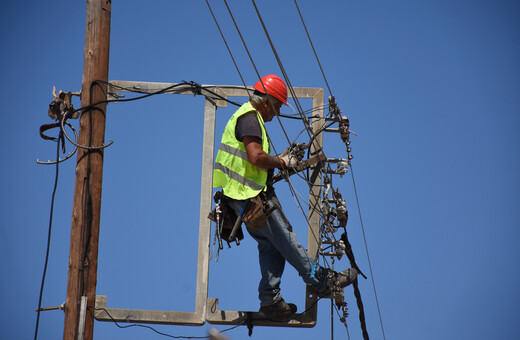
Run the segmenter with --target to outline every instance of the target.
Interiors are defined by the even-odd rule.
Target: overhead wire
[[[320,61],[316,52],[316,50],[313,43],[311,38],[304,20],[297,2],[298,1],[294,0],[294,2],[303,25],[309,41],[315,56],[320,69],[327,87],[330,95],[332,96],[333,95],[330,87],[327,80]]]
[[[368,248],[362,217],[355,182],[354,174],[351,162],[349,162],[353,184],[360,221],[364,242],[370,273],[370,274],[375,296],[377,309],[378,309],[379,319],[383,336],[385,340],[385,335],[384,330],[378,298],[376,289],[374,276],[373,274]],[[321,72],[327,87],[331,96],[333,96],[333,94],[326,77],[322,66],[311,38],[304,20],[297,2],[297,0],[294,0],[295,5],[308,38],[310,44],[315,56]],[[368,338],[368,335],[365,336]]]
[[[225,44],[229,54],[237,71],[242,82],[244,86],[244,88],[248,89],[248,88],[244,79],[239,69],[234,57],[228,44],[220,27],[208,0],[206,0],[206,3],[216,24],[222,38]]]
[[[318,133],[311,133],[312,130],[308,124],[308,121],[304,115],[300,104],[278,54],[271,39],[257,6],[255,1],[251,0],[254,6],[267,38],[286,82],[297,107],[300,118],[303,121],[310,138],[312,139]],[[333,95],[331,89],[327,80],[320,61],[304,20],[296,0],[294,2],[303,25],[325,82],[331,96]],[[260,75],[238,26],[229,6],[226,0],[224,0],[226,6],[244,46],[252,64],[263,87],[266,90]],[[298,197],[299,195],[290,181],[288,177],[286,179],[289,185],[289,187],[303,215],[309,224],[309,222],[302,208]],[[206,1],[208,6],[218,27],[222,37],[237,69],[244,85],[246,87],[245,83],[242,77],[222,32],[207,0]],[[290,145],[291,143],[285,130],[278,116],[277,116],[279,123]],[[322,128],[320,128],[319,133],[323,132],[328,127],[325,123]],[[375,292],[375,285],[372,273],[371,265],[369,263],[374,289]],[[378,308],[381,325],[382,327],[382,321],[378,303]],[[365,246],[368,254],[368,248],[366,244],[366,237],[365,240]],[[332,178],[330,178],[330,183],[332,182]],[[326,165],[330,168],[330,164]],[[333,190],[333,195],[336,195]],[[364,236],[364,229],[362,225],[363,231]],[[357,198],[357,191],[356,193],[356,200]],[[358,203],[358,210],[360,209]]]
[[[359,200],[354,176],[353,168],[350,163],[352,182],[353,180],[353,187],[356,201],[358,209],[358,213],[360,221],[364,243],[367,256],[367,260],[369,267],[370,274],[373,288],[375,297],[376,305],[378,311],[380,324],[382,332],[383,339],[386,339],[384,329],[380,308],[376,288],[369,252],[366,237],[361,212]]]
[[[232,12],[226,0],[224,2],[241,40],[244,47],[252,64],[263,87],[265,92],[267,93],[259,72],[248,48],[244,38],[240,30]],[[306,220],[307,224],[310,224],[306,214],[304,213],[300,203],[296,197],[296,203],[297,201],[299,208]],[[289,145],[291,145],[291,142],[286,131],[280,121],[280,125]],[[294,197],[296,196],[294,192],[294,187],[287,177],[287,182],[289,183],[289,187]],[[275,147],[272,143],[272,140],[269,138],[272,146],[275,153],[277,153]],[[313,234],[313,236],[316,240],[319,244],[319,240],[316,235]],[[296,97],[295,93],[292,97]]]
[[[159,91],[155,93],[147,94],[147,95],[135,98],[125,99],[110,100],[104,101],[98,103],[92,104],[87,107],[76,110],[76,111],[83,110],[91,109],[96,109],[94,106],[98,105],[104,102],[108,103],[111,102],[121,102],[142,99],[156,94],[163,93],[169,90],[169,87],[168,89],[164,89]],[[297,100],[297,98],[293,91],[294,91],[285,71],[277,54],[275,48],[274,50],[274,46],[272,46],[274,52],[280,65],[285,78],[288,85],[292,92],[295,99],[300,110],[300,115],[303,115],[303,111],[301,110],[301,106]],[[222,36],[235,65],[242,81],[244,83],[244,87],[248,88],[245,84],[244,80],[232,55],[228,45],[222,33],[211,8],[207,0],[206,1],[206,2],[210,10]],[[248,54],[259,77],[258,69],[257,71],[256,67],[248,50]],[[332,92],[331,91],[322,69],[321,65],[320,63],[320,68],[327,84],[330,93]],[[260,19],[262,21],[260,14],[256,5],[254,1],[255,0],[253,0],[253,4],[254,4]],[[177,338],[208,338],[206,337],[174,337]],[[306,26],[305,29],[310,40],[312,46],[312,42],[309,35]],[[52,206],[54,202],[54,195],[56,189],[56,185],[53,193],[53,199]],[[319,59],[318,59],[313,45],[313,49],[319,64]],[[291,183],[289,183],[290,187],[295,191],[294,188]],[[134,325],[125,326],[127,327],[122,327],[118,325],[118,327],[124,328],[133,326]],[[226,0],[224,0],[228,9],[229,11],[229,7]],[[311,135],[309,129],[305,129],[310,135]],[[284,129],[284,132],[289,142],[290,144],[290,142]],[[245,46],[245,42],[241,36],[242,39],[247,51],[247,46]],[[49,231],[49,244],[50,242],[50,229]],[[51,211],[51,222],[52,220],[52,209]],[[47,258],[46,260],[45,269],[47,265]],[[301,18],[301,14],[298,7],[298,11],[300,14]],[[325,128],[325,127],[320,131],[321,133]],[[56,171],[58,174],[58,165]],[[300,205],[300,209],[301,209],[303,213],[303,210]],[[301,119],[305,122],[307,120],[303,119]],[[43,289],[43,281],[42,283],[42,291]],[[56,184],[57,186],[57,177],[56,179]],[[41,295],[40,297],[40,304],[41,302]],[[296,0],[295,2],[296,6],[297,6]],[[235,22],[235,26],[236,24],[235,20],[233,19],[233,20]],[[271,45],[272,45],[272,41],[270,41]],[[366,244],[366,238],[365,240],[365,246]],[[264,24],[264,29],[266,29],[265,26]],[[140,92],[138,91],[132,91],[135,92]],[[234,103],[232,103],[236,105],[238,104]],[[314,108],[310,110],[315,110]],[[48,250],[47,252],[47,257],[48,255]],[[238,325],[234,327],[232,328],[234,328],[238,326]],[[302,21],[303,23],[303,19],[302,17]],[[267,30],[266,33],[268,35]],[[221,97],[221,99],[225,99],[223,98]],[[283,126],[282,124],[282,128],[283,130]],[[357,194],[356,192],[356,196],[357,198]],[[45,277],[45,273],[44,271],[44,275]],[[374,284],[374,288],[375,290],[375,286]],[[378,304],[378,308],[379,310],[379,306]],[[161,334],[160,332],[157,333]],[[304,216],[306,216],[305,213]],[[238,26],[237,29],[238,31]],[[311,117],[314,118],[316,117]],[[139,326],[141,325],[136,325]],[[35,337],[36,339],[36,334]]]
[[[300,104],[297,96],[287,74],[283,65],[281,59],[278,54],[264,22],[255,1],[256,0],[252,0],[252,2],[258,17],[271,48],[276,59],[283,76],[286,82],[288,88],[292,95],[294,101],[305,125],[308,126],[308,124],[303,118],[303,113],[302,115],[303,110]],[[281,122],[279,118],[278,118],[281,128],[285,131]],[[310,129],[308,129],[309,138],[311,136]]]
[[[259,72],[248,48],[244,38],[240,30],[232,12],[226,0],[224,2],[232,20],[239,36],[245,49],[252,64],[252,65],[256,72],[260,82],[264,89],[265,93],[267,93],[266,89]],[[291,192],[296,201],[298,206],[308,225],[310,224],[306,214],[304,213],[300,203],[293,185],[288,177],[286,177]],[[290,146],[291,142],[283,125],[277,116],[279,122],[282,130],[286,138]],[[286,74],[283,76],[285,77],[292,94],[297,102],[297,97],[293,90],[291,85]],[[272,144],[272,140],[268,136],[270,143],[273,149],[276,154],[276,147]],[[318,244],[319,243],[319,239],[313,232],[313,236]],[[297,106],[299,107],[299,111],[302,112],[301,107],[298,101]],[[277,58],[282,69],[283,69],[283,65],[281,65],[281,61]],[[258,11],[257,12],[261,21],[262,21],[261,17]],[[230,55],[232,55],[231,51],[228,49]],[[222,37],[223,35],[220,29],[221,35]],[[214,19],[217,23],[215,16]],[[309,133],[308,129],[305,130]],[[272,101],[270,105],[273,105]],[[283,70],[284,74],[286,72]],[[266,30],[267,36],[268,34]],[[302,114],[300,113],[300,117]]]
[[[274,54],[279,64],[280,68],[289,87],[292,91],[292,87],[278,55],[270,37],[266,27],[262,19],[259,11],[256,5],[255,0],[252,0],[254,6],[270,44]],[[296,0],[294,2],[305,30],[315,56],[325,81],[330,94],[333,95],[327,80],[315,49],[306,26],[302,15]],[[380,309],[378,301],[376,289],[369,256],[367,243],[363,224],[361,223],[367,256],[369,263],[370,272],[376,300],[381,327],[383,333],[383,337],[385,338],[384,331]],[[360,311],[360,320],[362,323],[364,333],[366,333],[366,327],[364,327],[364,312],[363,315]],[[358,203],[358,211],[361,219],[361,213],[358,199],[357,195],[357,191],[355,189],[356,195],[356,200]],[[296,104],[299,109],[300,107],[299,102],[296,100]],[[354,181],[354,176],[351,165],[351,171]],[[362,308],[362,303],[358,298],[358,304],[361,303]],[[364,334],[365,337],[368,338],[368,334]],[[303,123],[306,123],[305,119]],[[359,291],[356,292],[359,294]]]
[[[263,20],[259,10],[254,0],[252,0],[253,5],[262,26],[265,34],[268,40],[274,55],[286,82],[287,86],[290,91],[292,95],[303,122],[306,127],[306,130],[310,138],[311,136],[310,130],[311,129],[307,122],[302,113],[302,109],[296,94],[295,93],[291,83],[283,66],[281,59],[278,54],[270,36],[266,26]],[[286,179],[292,194],[294,195],[294,187],[289,178],[287,176]],[[306,214],[304,213],[300,203],[298,199],[297,200],[298,206],[300,210],[305,218],[309,225],[309,221]],[[280,125],[286,136],[289,143],[291,143],[283,126],[278,116],[277,117]],[[315,238],[317,243],[319,243],[319,240],[313,232],[313,237]],[[319,149],[319,146],[315,148]]]
[[[267,91],[263,82],[261,78],[262,78],[248,48],[246,43],[235,19],[228,4],[227,0],[224,0],[224,2],[236,29],[239,36],[245,49],[253,67],[264,89],[265,93],[267,93]],[[285,131],[282,126],[282,129],[286,138],[288,143],[290,143],[290,141],[286,131]],[[274,152],[277,153],[275,146],[272,143],[272,141],[269,137],[269,140]],[[274,105],[271,101],[270,103],[272,106]],[[274,106],[273,109],[274,111]]]
[[[279,56],[258,8],[256,4],[255,0],[252,0],[252,2],[258,17],[278,64],[284,78],[286,82],[288,88],[291,93],[301,117],[303,122],[310,139],[313,133],[311,133],[312,129],[309,125],[303,114],[303,110],[296,94]],[[299,208],[306,220],[309,225],[309,221],[306,214],[304,213],[298,198],[296,198],[297,203]],[[293,195],[295,197],[294,191],[294,187],[289,178],[286,176],[286,180]],[[317,238],[312,229],[311,229],[313,236],[317,243],[321,245],[321,238]],[[286,134],[285,130],[281,121],[279,117],[277,116],[278,121],[281,127],[285,134]],[[315,200],[318,201],[321,194],[321,188],[320,191],[317,195],[314,195]],[[316,145],[312,144],[316,150],[321,150],[321,145]],[[318,258],[319,253],[315,254]],[[323,164],[321,160],[319,164]]]

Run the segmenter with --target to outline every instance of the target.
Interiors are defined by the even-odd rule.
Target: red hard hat
[[[287,88],[285,82],[281,78],[274,74],[270,74],[263,77],[254,86],[254,88],[262,93],[266,93],[272,96],[283,102],[287,106]]]

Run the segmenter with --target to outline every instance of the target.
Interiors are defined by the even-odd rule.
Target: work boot
[[[326,274],[327,280],[325,287],[318,292],[318,298],[333,298],[333,292],[341,292],[342,289],[349,285],[357,279],[357,270],[353,268],[349,268],[339,273],[328,269]]]
[[[276,303],[269,305],[265,306],[261,306],[259,313],[263,314],[263,317],[270,320],[277,321],[287,321],[295,314],[297,310],[297,306],[291,303],[287,303],[282,299]]]

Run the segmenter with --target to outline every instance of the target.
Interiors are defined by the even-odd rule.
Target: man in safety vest
[[[241,106],[230,119],[225,128],[215,164],[213,179],[213,187],[222,187],[225,198],[225,203],[238,217],[249,200],[261,195],[270,206],[275,208],[264,223],[254,230],[246,224],[248,232],[258,243],[260,268],[262,277],[258,287],[261,306],[260,311],[268,320],[285,321],[291,318],[296,311],[296,305],[284,302],[280,292],[281,278],[286,261],[296,269],[306,283],[316,288],[320,297],[325,297],[335,289],[340,289],[352,283],[357,278],[357,270],[350,268],[340,273],[321,267],[298,241],[288,220],[283,212],[272,185],[267,185],[268,179],[274,168],[284,169],[295,167],[301,160],[302,155],[296,155],[289,149],[277,157],[270,155],[270,146],[264,123],[270,121],[280,113],[281,104],[287,105],[287,87],[283,80],[275,75],[266,75],[254,85],[255,90],[249,101]]]

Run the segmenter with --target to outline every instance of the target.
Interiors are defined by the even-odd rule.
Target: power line
[[[287,84],[287,86],[292,95],[298,110],[305,125],[307,126],[308,124],[304,117],[302,113],[303,110],[295,93],[292,85],[290,81],[283,65],[270,36],[268,32],[265,24],[259,11],[255,1],[252,0],[254,7],[268,41],[275,57],[279,66],[283,76]],[[283,131],[286,133],[284,128],[279,118],[278,119]],[[311,134],[308,127],[307,131],[310,138]],[[290,142],[288,138],[289,144]]]
[[[216,24],[222,38],[225,44],[229,54],[233,62],[245,89],[246,88],[247,90],[247,86],[244,80],[233,55],[226,40],[218,22],[208,1],[209,0],[206,0],[206,3]]]
[[[364,242],[369,268],[372,283],[376,302],[377,309],[378,311],[380,324],[382,332],[383,338],[386,339],[384,331],[383,323],[379,304],[374,277],[371,264],[368,247],[364,227],[361,212],[358,195],[353,172],[352,164],[350,164],[352,180],[353,181],[353,185],[360,221]]]
[[[371,279],[374,291],[379,318],[383,336],[386,340],[385,335],[377,294],[371,263],[363,223],[360,208],[359,201],[357,193],[353,171],[351,163],[349,162],[351,169],[353,183],[356,200],[358,209],[358,213],[360,217],[360,221],[362,230],[369,268],[371,275]],[[315,56],[321,72],[323,76],[325,82],[331,96],[333,95],[323,70],[321,63],[317,54],[315,48],[302,15],[299,7],[296,0],[294,2],[301,20]],[[364,323],[364,320],[361,321]],[[368,335],[365,336],[368,338]]]
[[[321,64],[313,44],[312,40],[308,31],[302,15],[296,0],[294,0],[294,2],[301,20],[308,38],[320,69],[327,87],[330,95],[332,96],[333,95],[325,75]]]
[[[240,37],[243,45],[245,49],[260,82],[261,82],[262,86],[264,89],[265,93],[267,93],[267,91],[264,84],[262,80],[259,72],[248,48],[244,38],[242,34],[227,2],[227,0],[223,0],[227,8],[231,18]],[[285,130],[282,125],[282,129],[289,145],[290,145],[290,140]],[[269,138],[271,146],[273,147],[273,151],[277,154],[278,154],[275,147],[272,143],[270,138]],[[272,106],[274,105],[271,101],[270,103]],[[274,106],[273,109],[274,111]]]
[[[312,140],[315,134],[311,133],[310,125],[308,127],[308,122],[303,115],[301,106],[297,98],[294,93],[294,90],[279,56],[267,30],[266,26],[254,0],[252,2],[270,45],[273,52],[290,91],[294,99],[300,115],[300,119],[304,122],[305,129]],[[320,62],[306,26],[302,15],[296,0],[295,1],[296,7],[310,43],[330,94],[333,95],[329,85]],[[264,89],[265,91],[265,86],[262,81],[259,73],[242,35],[226,0],[224,1],[243,44]],[[362,305],[361,298],[358,290],[356,297],[358,301],[358,306],[361,305],[360,318],[365,338],[368,338],[368,334],[366,334],[366,328],[364,324],[364,314],[362,310]],[[296,197],[294,188],[289,178],[286,178],[290,189],[302,213],[303,211],[298,197]],[[283,126],[278,116],[277,117],[281,127],[289,143],[291,143]],[[372,282],[375,290],[375,285],[373,275],[372,275]],[[381,325],[382,323],[380,313],[379,304],[378,307]],[[365,246],[368,254],[368,249],[365,237]],[[371,264],[370,266],[371,275],[372,274]],[[332,183],[332,178],[328,181]],[[306,217],[307,223],[309,222]]]

